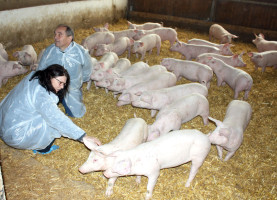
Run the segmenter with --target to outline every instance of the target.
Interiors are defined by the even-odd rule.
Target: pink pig
[[[133,37],[135,40],[139,40],[140,39],[144,36],[148,34],[158,34],[160,37],[162,42],[168,40],[169,41],[171,46],[176,42],[174,41],[178,41],[177,34],[176,30],[168,27],[160,27],[162,28],[157,28],[150,30],[138,30],[137,34]]]
[[[277,50],[277,41],[271,41],[265,40],[264,36],[261,32],[258,36],[255,33],[254,36],[255,34],[255,39],[251,41],[256,45],[258,52],[261,52],[273,50]]]
[[[227,64],[232,66],[235,67],[245,67],[246,65],[246,64],[243,60],[242,55],[245,53],[238,54],[231,56],[226,56],[218,54],[212,53],[204,53],[197,56],[196,61],[201,63],[209,57],[213,57],[221,60]]]
[[[84,139],[84,143],[91,151],[91,152],[87,160],[79,169],[82,174],[86,173],[106,170],[112,166],[112,163],[108,160],[106,155],[119,150],[125,150],[130,149],[146,141],[148,133],[147,126],[146,122],[141,118],[132,118],[127,120],[124,126],[118,135],[110,142],[106,144],[100,146],[96,146],[94,142]],[[118,177],[114,177],[109,179],[108,184],[106,191],[106,195],[109,196],[113,193],[113,187],[117,178]],[[140,183],[140,177],[137,177],[137,182]]]
[[[210,42],[206,40],[198,39],[190,39],[192,40],[188,40],[187,44],[191,44],[202,45],[212,46],[216,47],[220,49],[223,55],[233,55],[232,51],[231,51],[230,47],[235,46],[233,45],[228,43],[222,44],[218,44]]]
[[[255,53],[257,52],[252,52],[248,53],[248,57],[249,56],[251,61],[255,64],[255,69],[257,70],[259,66],[260,67],[262,68],[262,72],[265,72],[266,67],[269,66],[273,66],[275,70],[277,67],[277,51],[264,51],[266,52]]]
[[[204,45],[186,44],[186,43],[178,41],[170,48],[171,51],[175,51],[180,53],[182,55],[182,59],[185,55],[186,59],[186,60],[190,60],[194,59],[199,55],[205,53],[210,53],[223,54],[223,53],[219,48],[211,46],[205,45]]]
[[[24,45],[24,46],[21,51],[17,51],[13,53],[13,56],[16,57],[20,64],[24,65],[25,66],[29,66],[36,63],[37,61],[37,54],[34,49],[32,45]]]
[[[213,38],[217,39],[221,42],[219,43],[231,43],[233,38],[237,38],[239,37],[235,35],[230,33],[221,26],[222,25],[216,24],[214,24],[210,26],[209,33],[209,39],[211,42]]]
[[[209,57],[204,61],[202,63],[206,64],[212,68],[217,77],[217,85],[220,86],[225,84],[226,82],[234,91],[234,99],[237,99],[240,92],[245,91],[244,98],[246,100],[253,84],[253,80],[251,76],[246,72],[240,69],[235,68],[225,63],[221,60],[211,57]]]
[[[115,178],[119,176],[136,175],[143,175],[148,177],[147,191],[145,199],[148,200],[152,197],[153,190],[160,174],[161,169],[176,167],[188,162],[191,161],[191,168],[188,179],[184,187],[189,187],[191,182],[195,177],[199,169],[204,162],[206,157],[210,151],[211,145],[207,136],[201,132],[195,129],[187,129],[183,130],[174,131],[169,134],[164,135],[150,142],[143,143],[134,148],[128,150],[115,152],[107,156],[108,161],[113,164],[103,174],[108,178]]]
[[[213,76],[213,70],[208,66],[194,61],[190,61],[172,58],[164,58],[161,63],[161,65],[165,66],[168,70],[173,72],[176,76],[178,80],[180,80],[182,76],[183,77],[191,81],[196,81],[204,85],[208,88],[210,87],[210,82]]]
[[[132,86],[132,87],[125,89],[127,90],[122,91],[122,94],[119,96],[117,106],[121,106],[124,105],[129,104],[133,101],[137,100],[137,99],[141,94],[144,91],[156,89],[165,88],[170,87],[176,85],[177,80],[175,75],[173,73],[166,71],[160,71],[162,72],[157,72],[150,78]]]
[[[209,103],[206,97],[198,93],[194,93],[180,98],[168,105],[163,108],[159,111],[153,124],[148,126],[149,127],[148,132],[149,132],[147,140],[148,141],[154,140],[156,138],[167,133],[172,130],[179,130],[182,124],[191,120],[199,115],[203,118],[204,125],[208,125],[209,107]]]
[[[185,84],[177,85],[165,88],[152,90],[149,90],[142,92],[138,99],[134,101],[132,101],[132,106],[137,107],[149,109],[151,109],[151,118],[155,115],[157,110],[160,110],[167,105],[168,105],[174,101],[182,97],[193,93],[197,93],[201,94],[206,97],[207,97],[208,93],[208,91],[207,87],[198,83],[189,83]]]
[[[5,61],[3,58],[0,62],[0,89],[3,83],[4,86],[7,83],[8,79],[18,75],[24,74],[24,73],[28,72],[28,69],[23,66],[16,61]]]
[[[109,32],[96,32],[82,40],[81,45],[85,48],[89,50],[90,55],[93,55],[94,49],[95,48],[97,44],[110,44],[114,42],[115,40],[115,38],[113,34]]]
[[[0,45],[0,57],[1,57],[6,61],[8,61],[8,55],[5,49],[5,48],[1,42]]]
[[[119,56],[123,54],[127,49],[128,53],[128,58],[130,57],[131,45],[130,39],[127,37],[122,37],[114,41],[114,43],[108,44],[100,44],[96,45],[95,50],[96,48],[95,56],[101,56],[105,53],[110,52],[114,52]]]
[[[228,152],[224,160],[225,161],[229,160],[233,156],[237,150],[241,146],[243,139],[243,133],[248,125],[251,117],[252,111],[250,104],[244,101],[234,100],[229,103],[225,117],[223,122],[209,117],[210,120],[215,122],[217,127],[213,132],[208,134],[209,139],[211,143],[216,145],[218,152],[218,157],[222,160],[223,149],[227,150]]]
[[[160,24],[160,23],[147,22],[143,24],[134,24],[128,21],[128,29],[133,29],[144,30],[148,30],[156,28],[163,27],[163,23]]]
[[[136,57],[138,58],[138,53],[142,55],[141,58],[142,61],[145,57],[146,52],[147,52],[148,50],[150,55],[152,53],[152,49],[156,47],[157,49],[157,55],[159,55],[161,46],[161,39],[159,35],[155,34],[149,34],[144,36],[139,40],[137,41],[131,40],[131,44],[133,44],[133,47],[132,52],[135,53],[136,53]]]

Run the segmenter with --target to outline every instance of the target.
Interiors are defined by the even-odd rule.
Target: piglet
[[[36,63],[35,63],[31,65],[30,66],[30,70],[32,71],[36,71],[37,69],[42,56],[45,50],[46,49],[42,49],[42,51],[40,52],[37,60]]]
[[[130,149],[146,141],[148,133],[147,126],[146,122],[141,118],[132,118],[127,120],[124,126],[118,135],[110,142],[106,144],[100,146],[96,146],[94,142],[84,139],[84,143],[91,151],[91,152],[87,160],[79,169],[80,172],[84,174],[85,173],[106,170],[112,166],[112,162],[108,159],[106,155],[118,150],[125,150]],[[108,186],[106,190],[106,195],[109,196],[113,193],[113,187],[117,177],[111,177],[108,182]],[[140,177],[138,177],[136,182],[140,182]]]
[[[194,59],[199,55],[203,53],[210,53],[223,54],[223,53],[219,48],[212,46],[204,45],[188,44],[183,42],[177,41],[170,49],[171,51],[175,51],[180,53],[182,55],[182,59],[184,57],[187,59],[185,60],[190,60]]]
[[[226,114],[223,122],[209,117],[210,120],[216,123],[217,128],[213,132],[208,134],[209,139],[211,143],[216,145],[218,152],[218,157],[222,160],[223,149],[227,150],[226,156],[224,160],[225,161],[229,160],[235,153],[241,145],[243,140],[243,134],[245,130],[249,123],[251,117],[252,111],[251,105],[244,101],[238,100],[234,100],[229,103],[227,109]]]
[[[113,34],[109,32],[96,32],[94,33],[82,40],[81,45],[89,51],[90,55],[93,55],[94,51],[94,47],[95,48],[97,44],[110,44],[114,42],[115,40],[115,38]]]
[[[161,46],[161,39],[159,35],[155,34],[149,34],[144,36],[139,40],[137,41],[131,40],[131,43],[133,46],[132,52],[135,53],[136,53],[136,57],[138,58],[138,54],[141,54],[141,60],[143,60],[147,51],[149,51],[149,54],[151,54],[154,47],[155,48],[156,46],[157,50],[157,55],[159,55]]]
[[[17,51],[13,53],[13,56],[16,57],[20,64],[24,65],[25,66],[29,66],[36,63],[37,61],[37,54],[32,45],[24,45],[24,46],[21,51]]]
[[[262,72],[265,72],[266,67],[269,66],[273,66],[275,70],[277,67],[277,51],[266,51],[264,52],[259,52],[261,53],[253,52],[249,52],[248,55],[249,56],[251,61],[255,64],[255,70],[257,70],[259,66],[260,67],[262,68]]]
[[[131,44],[130,39],[127,37],[122,37],[114,41],[114,43],[108,44],[100,44],[96,45],[95,50],[96,48],[95,56],[101,56],[105,53],[110,52],[114,52],[119,56],[120,56],[126,51],[128,51],[128,58],[130,58]]]
[[[204,53],[197,56],[196,61],[201,63],[209,57],[213,57],[221,60],[227,64],[232,66],[235,67],[245,67],[246,65],[246,63],[244,62],[242,57],[244,53],[238,54],[231,56],[226,56],[218,54],[212,53]]]
[[[207,136],[201,132],[195,129],[183,130],[173,131],[169,134],[164,135],[152,141],[141,144],[134,148],[128,150],[115,152],[107,157],[112,166],[104,171],[104,175],[108,178],[131,175],[143,175],[148,177],[147,191],[145,199],[148,200],[152,197],[153,190],[160,174],[161,169],[176,167],[191,161],[191,168],[188,179],[184,187],[189,187],[192,181],[195,177],[199,169],[204,162],[206,157],[210,151],[211,145]]]
[[[150,90],[143,91],[139,97],[139,98],[134,101],[132,101],[132,106],[137,107],[149,109],[151,109],[151,118],[155,115],[157,110],[160,110],[167,105],[171,104],[173,102],[178,99],[193,93],[197,93],[201,94],[206,97],[207,97],[208,93],[208,91],[207,87],[198,83],[189,83],[185,84],[182,84],[160,89]]]
[[[182,124],[191,120],[199,115],[203,118],[204,125],[208,125],[209,107],[209,103],[206,97],[197,93],[193,93],[186,96],[180,98],[174,101],[170,104],[164,107],[159,111],[153,124],[148,126],[149,128],[148,132],[149,132],[147,140],[148,141],[154,140],[156,138],[167,133],[172,130],[179,130]]]
[[[277,41],[271,41],[265,40],[264,36],[261,32],[258,36],[255,34],[254,33],[255,37],[256,38],[251,41],[256,45],[258,52],[261,52],[273,50],[277,50]]]
[[[1,42],[0,45],[0,59],[1,57],[6,61],[8,61],[8,55],[5,49],[5,48]]]
[[[18,75],[24,74],[24,73],[28,72],[28,69],[23,66],[16,61],[2,61],[4,60],[0,61],[0,89],[1,87],[1,86],[7,83],[8,79]]]
[[[176,40],[177,41],[178,41],[177,34],[176,30],[172,28],[166,27],[159,27],[161,28],[157,28],[149,30],[138,30],[136,35],[133,37],[135,40],[139,40],[140,39],[144,36],[148,34],[158,34],[160,36],[161,40],[162,41],[166,41],[167,39],[172,47]]]
[[[208,57],[207,59],[202,62],[202,63],[206,64],[212,68],[217,77],[217,85],[220,86],[225,84],[226,82],[234,91],[234,99],[237,99],[240,92],[245,91],[244,98],[246,100],[253,84],[253,80],[251,76],[246,72],[240,69],[235,68],[225,63],[221,60],[212,57]]]
[[[219,48],[222,52],[223,55],[233,55],[232,50],[229,48],[235,45],[233,45],[228,43],[222,44],[218,44],[210,42],[206,40],[200,39],[195,39],[197,38],[189,40],[188,40],[187,44],[205,45],[209,46],[213,46]]]
[[[196,81],[204,85],[208,88],[210,87],[210,82],[213,76],[213,71],[209,66],[194,61],[190,61],[172,58],[164,58],[161,63],[161,65],[165,66],[168,70],[173,72],[176,76],[179,81],[182,77],[183,77],[191,81]]]
[[[209,39],[211,42],[214,38],[219,40],[221,44],[226,43],[232,43],[232,39],[234,38],[238,38],[239,37],[235,35],[230,33],[221,26],[222,25],[216,24],[214,24],[210,26],[209,33]]]
[[[163,23],[159,23],[147,22],[143,24],[134,24],[128,21],[128,29],[132,29],[145,30],[149,30],[151,29],[163,27]]]

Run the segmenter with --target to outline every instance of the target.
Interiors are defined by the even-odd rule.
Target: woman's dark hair
[[[48,66],[46,69],[37,71],[33,74],[29,81],[30,81],[34,79],[38,79],[40,85],[46,89],[49,93],[52,92],[58,96],[59,98],[59,103],[61,102],[68,91],[68,89],[70,81],[70,77],[66,69],[62,66],[57,64],[55,64]],[[53,87],[51,81],[52,78],[58,77],[59,76],[66,76],[67,79],[63,89],[60,90],[56,93],[55,89]]]

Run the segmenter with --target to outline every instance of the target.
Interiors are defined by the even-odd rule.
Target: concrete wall
[[[84,1],[80,1],[64,3],[60,3],[49,5],[43,5],[39,6],[16,9],[0,11],[0,41],[7,49],[24,45],[30,43],[36,42],[53,36],[53,31],[57,25],[63,23],[69,25],[74,29],[81,28],[88,28],[108,22],[111,23],[117,21],[118,19],[126,17],[126,12],[128,1],[126,0],[88,0]]]

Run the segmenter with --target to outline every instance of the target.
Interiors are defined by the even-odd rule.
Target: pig
[[[8,61],[8,55],[5,49],[5,48],[1,42],[0,45],[0,57],[1,57],[6,61]]]
[[[133,37],[137,34],[137,30],[131,29],[126,29],[128,30],[115,31],[111,32],[114,36],[116,41],[118,39],[121,37],[130,37],[128,38],[133,39]]]
[[[24,45],[21,51],[17,51],[13,53],[13,56],[18,60],[20,64],[25,66],[29,66],[36,63],[37,61],[37,54],[32,45]]]
[[[176,76],[178,80],[179,80],[183,77],[191,81],[197,81],[200,83],[204,85],[208,88],[210,87],[210,82],[213,76],[213,71],[209,66],[194,61],[190,61],[172,58],[164,58],[161,63],[161,65],[165,66],[168,70],[173,72]]]
[[[166,70],[166,68],[162,66],[158,65],[157,65],[145,69],[144,72],[136,75],[132,75],[120,77],[115,79],[114,80],[113,84],[108,87],[108,89],[112,91],[121,92],[124,90],[126,90],[134,85],[135,85],[146,80],[151,79],[156,76],[157,76],[159,72],[165,72]]]
[[[7,83],[8,79],[18,75],[24,74],[28,72],[28,69],[21,65],[19,62],[15,61],[5,61],[4,58],[1,62],[0,60],[0,88]]]
[[[182,55],[182,59],[184,57],[186,57],[186,60],[190,60],[194,59],[199,55],[203,53],[211,53],[222,54],[222,52],[219,48],[211,46],[203,45],[201,45],[187,44],[183,42],[177,41],[170,49],[170,51],[174,51],[178,52]]]
[[[211,57],[209,57],[204,61],[202,63],[206,64],[212,68],[217,77],[217,85],[220,86],[225,84],[226,82],[234,91],[234,99],[237,99],[240,92],[245,91],[244,98],[246,100],[253,84],[253,80],[251,76],[246,72],[240,69],[235,68],[225,63],[221,60]]]
[[[108,77],[96,83],[96,85],[102,87],[107,88],[112,85],[115,79],[121,77],[131,75],[137,75],[145,71],[149,68],[149,65],[146,63],[142,61],[135,63],[129,67],[127,68],[126,66],[126,70],[119,70],[115,69],[117,68],[116,66],[110,70],[107,70],[108,76]],[[128,65],[127,64],[127,63],[125,64],[121,64],[120,66]],[[118,62],[121,60],[120,58]],[[127,60],[130,62],[127,58],[126,60]]]
[[[237,100],[232,100],[229,104],[227,108],[226,114],[224,120],[222,122],[211,117],[209,117],[210,120],[216,123],[217,128],[212,132],[208,134],[209,139],[211,143],[216,145],[218,153],[219,158],[222,160],[223,149],[228,150],[224,161],[228,161],[232,157],[242,144],[243,140],[243,134],[248,125],[251,118],[252,110],[251,105],[245,101]]]
[[[118,60],[118,57],[116,53],[112,52],[108,52],[104,54],[100,60],[93,65],[93,70],[87,85],[87,90],[89,90],[90,89],[92,80],[95,81],[95,77],[96,77],[95,73],[100,70],[100,71],[104,71],[108,70],[108,69],[113,67]],[[94,81],[96,88],[99,88],[96,85],[96,81],[95,83]]]
[[[277,67],[277,51],[266,51],[264,52],[259,52],[261,53],[255,52],[249,52],[248,55],[249,56],[251,61],[255,64],[255,70],[257,70],[259,66],[260,67],[262,68],[262,72],[265,72],[266,67],[269,66],[273,66],[275,70]]]
[[[206,40],[198,39],[190,39],[192,40],[188,40],[187,44],[191,44],[202,45],[212,46],[216,47],[220,49],[223,55],[233,55],[233,53],[231,49],[229,48],[235,45],[233,45],[228,43],[222,44],[218,44],[210,42]]]
[[[147,51],[149,51],[149,54],[151,54],[153,48],[157,47],[157,55],[159,55],[161,46],[161,39],[159,35],[155,34],[149,34],[144,36],[139,40],[137,41],[131,40],[131,43],[133,46],[132,52],[135,53],[136,53],[136,57],[138,58],[138,53],[142,55],[141,58],[141,60],[143,60]]]
[[[132,118],[127,120],[124,126],[118,135],[110,142],[106,144],[100,146],[96,146],[94,142],[89,141],[84,138],[84,143],[91,151],[91,152],[87,160],[79,169],[82,174],[86,173],[105,170],[111,167],[112,163],[108,160],[106,155],[110,154],[115,151],[122,150],[127,150],[137,146],[138,145],[145,142],[148,134],[147,123],[141,118]],[[109,196],[113,193],[113,187],[117,178],[118,177],[113,177],[108,180],[108,186],[106,190],[106,195]],[[140,183],[140,177],[137,177],[137,182]]]
[[[113,34],[109,32],[96,32],[94,33],[82,40],[81,44],[86,50],[87,48],[91,56],[94,52],[94,48],[95,48],[97,44],[110,44],[114,42],[115,40],[115,38]]]
[[[271,41],[265,40],[264,36],[261,32],[258,36],[255,33],[254,36],[255,34],[255,39],[252,40],[252,41],[255,45],[257,48],[258,52],[262,52],[266,51],[277,50],[277,41]]]
[[[231,56],[226,56],[213,53],[205,53],[201,54],[196,58],[196,62],[200,62],[200,63],[208,57],[213,57],[221,60],[227,64],[232,66],[235,67],[245,67],[246,65],[246,64],[243,60],[242,55],[243,57],[244,52],[240,53],[242,54],[238,54]]]
[[[192,181],[195,177],[199,169],[204,162],[211,148],[211,144],[207,136],[201,132],[195,129],[187,129],[183,130],[173,131],[169,134],[164,135],[150,142],[143,143],[129,150],[119,151],[113,153],[107,156],[107,160],[112,163],[110,167],[104,171],[104,176],[108,178],[115,178],[119,176],[138,175],[143,175],[148,177],[147,191],[145,199],[148,200],[152,197],[152,193],[160,173],[161,169],[176,167],[181,165],[190,161],[192,162],[188,180],[185,185],[185,187],[189,187]]]
[[[95,77],[96,82],[96,86],[98,86],[102,87],[101,82],[106,80],[110,82],[112,82],[114,78],[119,76],[123,71],[125,71],[131,67],[131,62],[126,58],[120,58],[116,63],[113,68],[109,68],[109,69],[105,71],[101,70],[96,71],[94,75]]]
[[[128,53],[128,58],[130,58],[131,44],[130,39],[127,37],[122,37],[114,41],[114,43],[108,44],[100,44],[96,45],[95,50],[96,48],[95,56],[101,56],[105,53],[110,52],[114,52],[119,56],[121,56],[127,49]]]
[[[32,71],[36,71],[42,56],[45,50],[44,48],[39,54],[37,61],[35,64],[30,65],[30,70]]]
[[[125,89],[127,90],[122,91],[122,94],[119,96],[117,106],[121,106],[124,105],[129,104],[133,101],[134,101],[140,96],[143,91],[157,89],[169,87],[176,85],[177,80],[175,75],[173,73],[166,71],[162,71],[164,72],[156,72],[156,74],[150,78],[132,86],[132,87]]]
[[[170,42],[170,46],[174,46],[172,45],[176,42],[174,41],[178,41],[177,34],[176,30],[172,28],[166,27],[160,27],[162,28],[157,28],[150,30],[138,30],[137,34],[133,37],[135,40],[139,40],[140,39],[144,36],[148,34],[158,34],[160,37],[162,42],[167,40]]]
[[[165,88],[152,90],[143,91],[139,97],[139,98],[134,101],[132,101],[132,106],[137,107],[149,109],[151,109],[151,118],[155,115],[157,110],[160,110],[167,105],[171,104],[174,101],[182,97],[193,93],[197,93],[201,94],[206,97],[207,97],[208,93],[208,91],[207,87],[198,83],[187,83],[189,84],[185,84],[177,85]]]
[[[147,22],[143,24],[134,24],[128,21],[128,29],[132,29],[145,30],[149,30],[151,29],[163,27],[163,23],[159,23]]]
[[[219,40],[221,44],[228,43],[232,43],[232,39],[237,38],[239,37],[235,35],[230,33],[221,26],[222,25],[216,24],[214,24],[210,26],[209,33],[209,39],[211,42],[214,38],[215,39]]]
[[[198,93],[193,93],[182,97],[174,101],[170,104],[162,108],[158,113],[155,121],[152,125],[148,125],[148,136],[147,141],[151,141],[160,136],[168,133],[173,130],[179,130],[182,124],[191,120],[197,116],[201,116],[203,120],[204,125],[208,125],[209,107],[209,103],[206,97]]]

